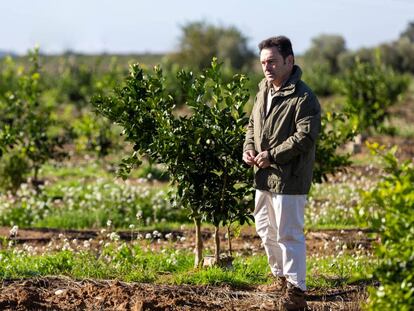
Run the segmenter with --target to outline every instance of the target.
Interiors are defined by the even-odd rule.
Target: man
[[[311,185],[316,141],[320,128],[320,104],[311,90],[301,79],[301,70],[294,62],[294,56],[290,40],[282,35],[264,40],[259,45],[261,64],[265,78],[260,82],[247,130],[243,153],[243,161],[254,168],[255,175],[254,182],[256,190],[254,215],[257,232],[261,238],[265,249],[272,274],[276,277],[278,285],[284,292],[283,307],[288,310],[300,310],[307,307],[304,293],[306,289],[306,250],[304,232],[304,206]]]

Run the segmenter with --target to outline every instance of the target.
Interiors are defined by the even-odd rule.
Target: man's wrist
[[[265,150],[267,151],[267,155],[269,155],[267,157],[270,162],[273,163],[274,162],[273,159],[272,155],[270,151],[270,149],[267,149],[269,150]]]

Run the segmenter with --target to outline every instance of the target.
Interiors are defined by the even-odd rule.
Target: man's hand
[[[243,153],[243,161],[250,166],[252,166],[256,164],[255,159],[256,155],[256,151],[254,150],[248,150]]]
[[[260,168],[266,168],[270,166],[269,152],[267,150],[258,154],[254,159],[255,164]]]

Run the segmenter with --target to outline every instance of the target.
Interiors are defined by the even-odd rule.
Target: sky
[[[165,53],[177,50],[182,26],[190,22],[203,21],[222,27],[235,26],[248,40],[249,45],[253,50],[261,40],[276,35],[286,35],[291,39],[295,53],[300,54],[306,51],[311,45],[312,39],[322,34],[330,34],[341,35],[345,40],[348,49],[355,50],[364,47],[371,47],[397,39],[406,28],[409,22],[414,22],[414,0],[294,0],[290,1],[264,0],[208,0],[202,1],[192,0],[158,1],[150,0],[0,0],[0,50],[23,54],[38,44],[42,53],[58,53],[69,51],[92,54],[101,53]]]

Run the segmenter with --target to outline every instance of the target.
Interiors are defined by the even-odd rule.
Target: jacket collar
[[[302,74],[302,71],[299,66],[295,65],[294,64],[292,71],[292,72],[289,78],[281,88],[276,92],[277,96],[282,96],[282,97],[290,95],[290,94],[294,93],[296,84],[301,78]],[[266,90],[266,94],[270,87],[270,86],[267,80],[264,78],[258,85],[260,90],[262,91]]]

